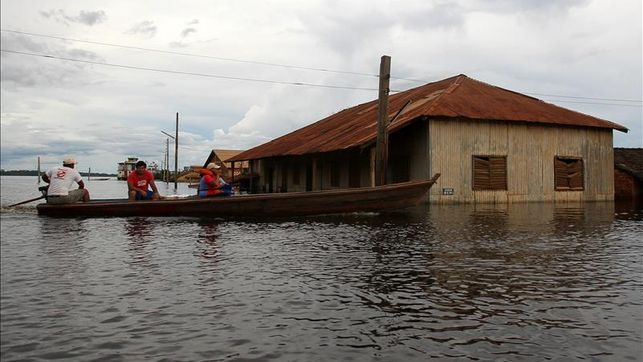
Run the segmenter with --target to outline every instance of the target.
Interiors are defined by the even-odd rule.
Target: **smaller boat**
[[[426,194],[441,174],[437,174],[428,180],[412,181],[373,187],[304,192],[253,194],[225,197],[200,198],[194,197],[129,202],[125,199],[103,200],[93,200],[87,203],[59,204],[40,203],[37,207],[38,214],[57,217],[93,217],[154,216],[186,216],[235,218],[312,215],[361,212],[373,212],[407,208],[426,200]]]

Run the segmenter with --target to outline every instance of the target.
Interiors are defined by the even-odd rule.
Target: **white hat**
[[[74,158],[70,157],[67,158],[63,160],[63,165],[66,165],[77,164],[77,162]]]
[[[211,170],[214,169],[220,169],[221,166],[216,164],[217,163],[209,163],[206,168]]]

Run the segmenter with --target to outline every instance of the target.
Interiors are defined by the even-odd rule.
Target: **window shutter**
[[[473,156],[473,190],[486,190],[490,188],[490,182],[489,161],[485,158]]]
[[[506,169],[506,157],[490,157],[490,189],[495,190],[507,190]]]
[[[507,169],[506,156],[473,156],[473,190],[507,190]]]
[[[554,161],[555,185],[556,189],[564,190],[565,189],[569,189],[569,185],[567,177],[567,164],[560,158],[556,157]]]
[[[569,183],[570,189],[575,190],[583,190],[584,186],[584,169],[582,160],[576,160],[576,161],[568,165],[568,173]]]
[[[584,190],[584,167],[583,160],[578,158],[568,158],[556,156],[554,160],[554,177],[555,189],[560,191],[571,190]]]

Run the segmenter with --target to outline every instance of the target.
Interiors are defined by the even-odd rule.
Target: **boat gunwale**
[[[42,203],[37,205],[38,208],[53,208],[57,209],[76,208],[90,208],[103,206],[107,207],[117,205],[132,205],[132,207],[148,207],[152,205],[168,205],[220,203],[238,203],[280,199],[280,200],[300,198],[300,199],[313,198],[321,196],[327,197],[331,196],[354,195],[383,191],[394,189],[398,190],[419,187],[423,185],[433,185],[439,176],[437,173],[433,178],[426,180],[415,180],[392,184],[388,184],[379,186],[343,189],[304,191],[294,192],[251,194],[226,197],[197,198],[195,194],[189,198],[179,198],[173,199],[129,201],[126,199],[101,199],[91,200],[85,203],[82,202],[69,204],[52,204]]]

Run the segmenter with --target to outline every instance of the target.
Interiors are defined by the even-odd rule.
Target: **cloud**
[[[154,37],[158,29],[157,28],[153,21],[146,20],[132,26],[132,27],[124,33],[134,35],[142,35],[148,38]]]
[[[101,10],[97,11],[81,11],[79,15],[76,18],[78,22],[91,26],[102,22],[106,20],[106,15],[104,11]]]
[[[110,16],[110,25],[136,37],[110,34],[106,27],[94,26],[91,36],[72,23],[97,24],[106,18],[97,13],[95,18],[60,5],[61,9],[35,13],[17,2],[3,3],[3,27],[30,30],[30,24],[43,24],[39,32],[64,37],[152,48],[190,48],[194,54],[376,74],[381,54],[392,55],[392,89],[403,90],[423,84],[397,78],[421,79],[426,83],[462,73],[479,80],[519,92],[622,99],[641,99],[641,1],[625,0],[617,6],[606,0],[555,0],[532,1],[494,0],[409,0],[396,7],[389,1],[342,2],[260,3],[248,9],[237,2],[222,3],[220,7],[172,4],[157,7],[113,0],[100,5]],[[318,88],[174,74],[93,65],[2,52],[0,64],[2,115],[2,168],[34,168],[36,155],[58,158],[70,153],[93,170],[115,172],[116,163],[132,155],[149,161],[162,160],[166,140],[159,130],[174,131],[174,112],[180,112],[180,166],[202,163],[211,148],[246,149],[291,132],[343,109],[377,98],[377,91]],[[2,34],[2,48],[88,60],[108,59],[110,63],[218,75],[278,81],[377,88],[377,78],[182,56],[72,42]],[[587,103],[559,103],[563,106],[629,126],[628,134],[614,133],[615,146],[643,147],[641,109]],[[218,21],[202,27],[194,14]]]
[[[194,28],[190,27],[185,29],[181,32],[181,37],[185,38],[186,37],[191,33],[196,33],[197,30]]]
[[[93,11],[89,11],[81,10],[77,16],[73,16],[69,15],[62,9],[54,10],[53,9],[48,11],[41,11],[39,12],[42,17],[49,19],[53,19],[57,21],[66,25],[69,25],[69,23],[78,23],[86,25],[91,26],[104,22],[107,18],[105,11],[101,10]]]
[[[184,48],[188,46],[188,44],[182,42],[176,41],[174,41],[167,44],[172,48]]]
[[[360,91],[344,90],[340,92],[328,92],[319,88],[304,88],[280,85],[270,89],[248,107],[241,119],[227,129],[215,129],[213,133],[214,141],[218,148],[247,149],[287,134],[328,116],[333,113],[367,100],[371,100],[370,96]],[[297,99],[297,102],[284,101],[289,99]],[[328,79],[329,83],[336,82],[336,79]]]
[[[538,13],[556,14],[556,13],[564,15],[572,8],[586,6],[592,1],[588,0],[551,0],[529,1],[501,0],[486,0],[482,1],[476,1],[471,4],[471,10],[482,11],[493,13],[519,13],[523,12]]]
[[[87,84],[90,80],[90,74],[86,70],[91,66],[81,63],[73,63],[20,54],[2,53],[2,61],[0,65],[0,78],[3,83],[3,90],[10,91],[15,90],[21,87],[59,86],[66,87]],[[28,37],[16,34],[2,33],[2,40],[3,48],[12,50],[38,54],[59,56],[65,58],[98,61],[103,61],[102,57],[91,51],[75,48],[67,48],[56,43],[41,42],[35,41]]]

